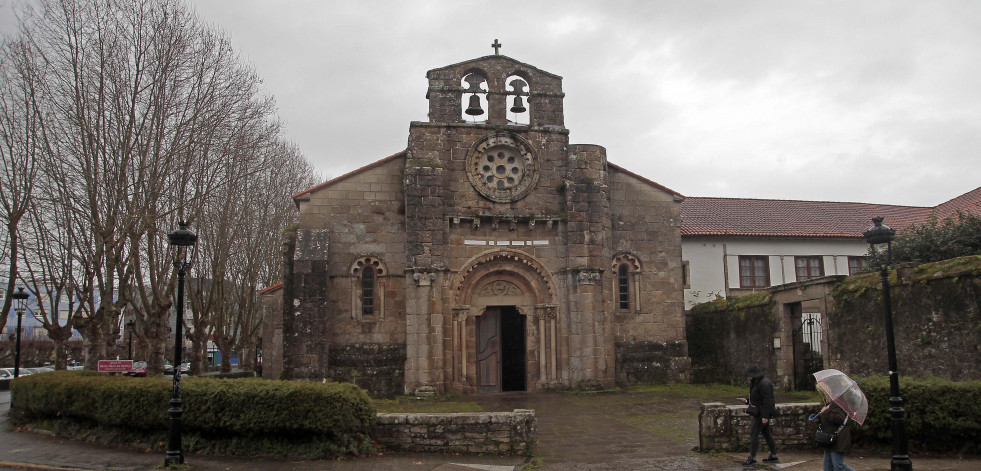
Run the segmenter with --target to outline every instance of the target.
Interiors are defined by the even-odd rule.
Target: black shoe
[[[778,463],[779,461],[779,457],[775,454],[770,454],[767,458],[763,459],[763,463]]]
[[[756,465],[757,464],[757,460],[753,457],[749,457],[744,461],[742,462],[742,466],[747,467],[752,467]]]

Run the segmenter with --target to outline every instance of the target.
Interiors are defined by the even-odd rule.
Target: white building
[[[864,266],[869,248],[861,234],[872,225],[871,218],[883,215],[885,224],[900,231],[905,227],[927,223],[934,216],[941,220],[961,212],[981,215],[981,187],[934,207],[918,207],[857,203],[725,198],[687,197],[681,206],[682,226],[682,255],[686,271],[685,308],[711,300],[717,296],[732,297],[751,293],[762,288],[829,275],[847,275]]]

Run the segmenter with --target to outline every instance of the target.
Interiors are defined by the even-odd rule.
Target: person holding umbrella
[[[864,424],[868,410],[868,401],[856,382],[839,370],[829,369],[814,373],[817,389],[821,394],[826,404],[819,413],[821,430],[829,433],[833,432],[835,436],[832,445],[824,447],[823,471],[854,471],[854,469],[844,464],[844,454],[851,450],[851,440],[850,429],[852,423]]]
[[[830,399],[826,391],[819,382],[817,388],[825,399],[826,404],[820,413],[820,422],[822,430],[828,430],[837,431],[833,446],[824,448],[823,463],[823,471],[856,471],[844,463],[844,454],[850,451],[851,447],[850,430],[851,426],[848,415],[842,407]]]
[[[751,365],[745,370],[750,382],[750,393],[748,397],[740,397],[738,400],[751,406],[747,411],[751,410],[756,405],[758,413],[754,415],[750,430],[751,448],[749,457],[741,464],[746,467],[752,467],[757,463],[755,457],[759,447],[759,434],[763,435],[770,452],[769,456],[762,461],[766,463],[775,463],[779,462],[775,443],[770,425],[770,421],[775,412],[775,402],[772,382],[766,377],[761,367],[757,365]]]

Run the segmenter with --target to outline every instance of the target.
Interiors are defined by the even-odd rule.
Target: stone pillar
[[[595,145],[570,145],[568,152],[569,179],[566,183],[567,238],[569,279],[570,365],[573,369],[572,380],[598,381],[606,387],[614,384],[615,372],[612,331],[606,323],[604,284],[602,280],[605,269],[609,267],[612,255],[611,240],[612,229],[605,149]]]
[[[283,368],[287,376],[292,378],[321,379],[328,377],[328,329],[326,313],[327,297],[327,264],[329,240],[329,230],[298,229],[293,238],[286,242],[286,262],[293,267],[285,271],[282,311],[283,315]]]
[[[432,386],[432,371],[436,367],[434,361],[438,351],[441,357],[441,345],[439,349],[432,343],[435,339],[431,329],[432,303],[432,286],[437,277],[433,272],[417,271],[411,274],[411,280],[407,286],[406,293],[406,333],[407,355],[405,369],[405,393],[411,393],[421,386]]]

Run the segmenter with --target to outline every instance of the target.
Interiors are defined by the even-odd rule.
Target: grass
[[[413,396],[400,396],[393,399],[375,399],[374,402],[377,411],[381,413],[446,413],[469,412],[479,412],[484,411],[482,407],[474,402],[458,400],[458,396],[440,396],[429,398],[417,398]]]

